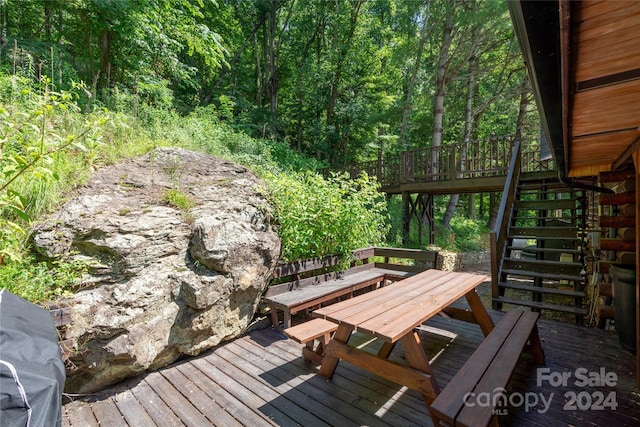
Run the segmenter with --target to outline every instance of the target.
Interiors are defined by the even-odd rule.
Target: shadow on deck
[[[295,426],[428,426],[432,424],[420,395],[346,363],[340,363],[331,382],[317,375],[317,368],[303,361],[300,355],[301,346],[269,329],[253,332],[201,355],[123,383],[94,395],[66,403],[63,408],[63,426],[124,426],[128,425],[161,426]],[[510,383],[508,392],[513,405],[500,419],[501,425],[524,426],[635,426],[640,424],[640,391],[635,385],[633,356],[621,350],[615,334],[599,329],[587,328],[541,319],[539,329],[550,374],[570,372],[566,385],[553,386],[547,381],[537,384],[538,368],[529,357],[523,357]],[[440,385],[445,386],[482,340],[482,334],[476,325],[436,316],[426,322],[420,333]],[[581,385],[575,375],[578,367],[595,377],[603,370],[616,375],[615,386]],[[375,340],[363,341],[364,335],[355,335],[350,342],[374,350],[381,344]],[[402,359],[402,349],[395,349],[392,358]],[[503,313],[490,310],[491,315],[496,321]],[[533,403],[536,398],[539,404],[526,408],[524,402]],[[546,411],[541,398],[551,402]]]

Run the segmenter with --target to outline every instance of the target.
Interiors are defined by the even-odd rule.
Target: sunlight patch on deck
[[[402,386],[399,390],[384,403],[374,414],[379,417],[383,417],[390,409],[394,405],[396,401],[400,399],[404,393],[408,390],[408,387]]]
[[[447,330],[426,325],[421,325],[416,328],[420,330],[422,330],[421,331],[449,338],[453,340],[458,337],[458,334]]]
[[[375,342],[376,340],[376,338],[372,338],[367,341],[364,342],[356,347],[358,349],[362,349],[371,344]]]

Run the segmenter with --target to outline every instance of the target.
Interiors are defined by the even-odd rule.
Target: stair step
[[[514,209],[517,210],[545,210],[568,209],[575,209],[577,205],[577,199],[561,199],[559,200],[534,200],[530,201],[526,200],[519,200],[514,203]]]
[[[536,238],[536,237],[559,238],[576,238],[579,230],[577,227],[523,227],[518,226],[509,228],[509,236],[527,237]]]
[[[513,283],[499,283],[498,286],[507,289],[513,289],[527,291],[564,296],[570,297],[587,298],[587,293],[580,291],[568,290],[545,287],[541,287],[528,285],[524,285]]]
[[[572,190],[565,185],[558,183],[541,183],[532,182],[528,183],[520,183],[517,188],[522,191],[522,190],[534,192],[543,194],[546,193],[554,193],[552,194],[562,193],[571,194]]]
[[[563,280],[581,280],[573,278],[581,278],[580,274],[583,269],[583,264],[574,262],[561,262],[558,260],[542,260],[522,258],[518,259],[510,258],[506,258],[503,263],[502,272],[509,270],[514,271],[514,270],[526,272],[528,273],[523,275],[535,275],[546,274],[556,276],[564,276]],[[572,277],[568,279],[566,277]]]
[[[523,267],[535,268],[538,267],[544,267],[552,269],[559,269],[563,268],[568,269],[574,269],[579,271],[583,268],[583,264],[579,262],[564,262],[552,260],[545,260],[517,258],[504,258],[505,264],[514,265],[520,265]]]
[[[617,228],[622,227],[636,227],[636,221],[634,216],[601,216],[599,219],[599,225],[602,227],[613,227]]]
[[[517,276],[538,278],[552,280],[582,281],[584,281],[582,277],[578,275],[566,274],[558,274],[543,272],[530,271],[526,270],[514,269],[505,269],[503,268],[501,273]]]
[[[544,182],[547,183],[560,182],[558,178],[557,172],[553,171],[541,171],[539,172],[532,172],[525,174],[520,175],[519,182],[536,182],[540,183]]]
[[[566,306],[562,305],[552,304],[541,302],[516,299],[504,297],[491,298],[495,302],[505,303],[530,307],[534,308],[550,310],[570,313],[578,315],[588,315],[588,310],[583,308]]]
[[[575,214],[571,216],[563,216],[562,218],[558,218],[546,216],[530,215],[523,215],[529,213],[528,211],[519,211],[515,213],[518,214],[515,218],[518,220],[537,220],[542,221],[557,220],[561,220],[566,221],[569,226],[575,226],[575,222],[579,216]]]
[[[513,251],[519,251],[537,253],[550,253],[565,254],[563,253],[574,255],[580,255],[581,251],[578,249],[572,249],[550,248],[543,248],[532,246],[526,247],[508,246],[507,249]]]
[[[570,244],[575,245],[579,243],[576,235],[571,238],[554,236],[524,236],[512,235],[510,234],[506,237],[513,239],[528,239],[542,241],[565,241],[568,245]]]

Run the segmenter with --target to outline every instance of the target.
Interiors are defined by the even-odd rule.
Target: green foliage
[[[56,160],[78,153],[87,152],[99,145],[101,137],[100,128],[105,122],[105,118],[98,115],[80,115],[72,92],[55,92],[49,90],[49,81],[44,78],[42,87],[32,88],[25,79],[1,79],[3,97],[0,100],[0,213],[0,241],[15,242],[19,241],[18,237],[24,234],[24,229],[17,221],[28,223],[31,218],[38,215],[46,204],[46,195],[50,183],[60,178]],[[2,246],[0,250],[0,257],[16,259],[18,255],[12,247]],[[9,84],[11,89],[6,88]]]
[[[451,222],[451,230],[447,230],[439,223],[437,223],[436,230],[436,246],[455,252],[463,252],[483,250],[489,249],[489,236],[490,230],[483,224],[480,221],[468,219],[461,216],[455,216]]]
[[[193,198],[187,194],[175,189],[169,189],[164,192],[161,197],[162,200],[169,205],[185,212],[195,206],[195,202]]]
[[[75,92],[50,90],[50,83],[45,79],[42,85],[34,85],[30,80],[0,74],[0,286],[33,301],[41,301],[69,291],[83,270],[82,266],[61,259],[49,264],[36,261],[26,246],[27,233],[32,222],[58,205],[62,196],[86,179],[92,170],[128,155],[141,154],[146,144],[130,134],[124,116],[101,110],[84,114],[80,113]]]
[[[267,171],[265,178],[268,184],[268,196],[275,208],[274,216],[279,227],[278,231],[283,243],[282,258],[288,261],[334,254],[344,255],[348,260],[348,254],[356,248],[382,244],[388,229],[386,205],[384,198],[378,191],[378,184],[376,180],[364,175],[352,181],[347,175],[335,175],[326,179],[316,173],[306,172],[271,173]]]
[[[40,302],[50,301],[57,297],[65,297],[73,293],[77,288],[76,284],[88,268],[80,262],[55,261],[51,263],[39,262],[31,255],[17,260],[8,260],[0,269],[0,287],[35,303]]]

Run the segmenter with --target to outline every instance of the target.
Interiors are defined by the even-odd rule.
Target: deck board
[[[144,380],[136,384],[132,384],[130,390],[134,396],[154,421],[155,425],[161,425],[169,427],[178,427],[183,425],[179,418],[167,404],[156,394],[148,383]]]
[[[100,422],[100,427],[125,427],[128,425],[125,421],[116,404],[112,399],[101,399],[94,403],[91,408],[95,416]]]
[[[168,369],[162,371],[162,376],[177,388],[184,396],[188,396],[188,400],[208,419],[215,425],[223,425],[233,427],[242,425],[234,416],[224,410],[216,401],[211,399],[204,391],[197,386],[178,369]]]
[[[153,419],[147,412],[142,404],[137,399],[130,390],[126,390],[123,392],[118,394],[115,398],[115,403],[126,421],[126,425],[137,425],[141,426],[146,425],[153,425],[154,423]]]
[[[267,424],[276,425],[267,416],[257,413],[220,387],[213,381],[207,379],[207,367],[212,365],[205,363],[201,370],[197,367],[195,363],[183,363],[176,366],[177,369],[193,382],[198,384],[201,389],[215,401],[226,411],[227,411],[243,425],[263,425]]]
[[[347,363],[339,363],[331,382],[317,375],[317,368],[301,358],[301,345],[270,329],[252,332],[196,357],[177,362],[171,366],[128,381],[90,396],[63,405],[64,426],[140,425],[151,426],[215,425],[270,426],[431,426],[421,395]],[[552,404],[546,412],[538,411],[541,406],[526,411],[522,408],[509,408],[509,413],[501,418],[501,426],[599,426],[604,425],[631,426],[640,425],[640,391],[635,385],[633,356],[619,348],[617,337],[613,332],[542,319],[537,322],[549,372],[571,372],[572,376],[566,386],[553,387],[547,382],[537,386],[537,367],[530,357],[523,357],[508,386],[509,393],[538,393],[548,398],[553,392]],[[437,316],[420,328],[421,340],[430,359],[439,384],[444,387],[478,346],[483,337],[477,325]],[[616,392],[617,410],[564,410],[565,393],[584,392],[591,396],[595,391]],[[616,387],[577,387],[573,375],[579,367],[595,373],[602,367],[618,376]],[[350,345],[361,345],[376,353],[382,342],[356,333],[350,341]],[[403,362],[402,348],[399,344],[390,355],[391,359]],[[496,322],[503,313],[490,311]]]
[[[185,396],[169,381],[162,375],[164,371],[154,372],[147,376],[145,380],[153,390],[174,412],[185,426],[191,427],[195,427],[212,424],[193,404],[189,399]]]

